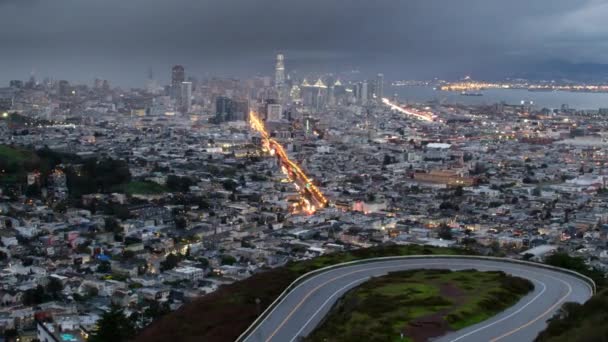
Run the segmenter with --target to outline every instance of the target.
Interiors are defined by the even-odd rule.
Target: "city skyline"
[[[513,0],[506,2],[479,0],[350,0],[0,0],[0,341],[157,342],[173,341],[244,342],[324,341],[503,342],[604,342],[608,327],[595,324],[606,319],[608,262],[608,58],[607,0]]]
[[[347,4],[315,1],[259,2],[240,1],[234,2],[179,0],[171,3],[137,0],[126,3],[115,0],[100,2],[86,2],[63,0],[53,2],[4,0],[0,2],[0,9],[4,16],[0,24],[0,41],[5,52],[0,58],[0,83],[34,71],[38,77],[63,78],[83,82],[99,77],[123,86],[139,86],[145,81],[147,68],[154,68],[160,80],[166,80],[166,75],[160,71],[173,64],[187,65],[192,74],[246,77],[273,68],[267,64],[270,57],[279,53],[287,54],[293,71],[360,69],[363,73],[372,75],[378,72],[376,65],[381,64],[387,79],[449,77],[471,74],[481,79],[529,72],[544,68],[556,71],[569,68],[577,72],[578,64],[594,66],[605,75],[606,52],[602,42],[607,33],[599,24],[608,7],[600,1],[560,1],[528,3],[522,0],[499,4],[470,0],[456,4],[447,1],[379,2],[355,2]]]

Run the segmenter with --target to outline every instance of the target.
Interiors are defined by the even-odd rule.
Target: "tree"
[[[85,160],[81,169],[78,173],[72,168],[66,169],[67,184],[70,195],[77,197],[83,194],[98,192],[110,192],[118,186],[129,182],[131,177],[127,162],[122,160],[115,160],[110,158],[98,160],[94,158]]]
[[[64,287],[62,282],[58,279],[54,277],[49,277],[49,280],[46,286],[46,290],[47,294],[51,296],[54,299],[59,299],[61,292],[62,291]]]
[[[39,285],[33,289],[29,289],[25,291],[22,298],[23,304],[27,306],[36,305],[40,304],[49,300],[49,299],[46,295],[44,289],[41,285]]]
[[[121,259],[125,261],[133,259],[136,255],[137,254],[133,251],[129,250],[124,250],[121,255]]]
[[[203,257],[202,257],[198,259],[199,262],[201,267],[206,269],[207,268],[209,267],[209,260]]]
[[[464,187],[459,186],[455,188],[454,192],[454,196],[458,197],[462,197],[464,193],[463,188]]]
[[[111,266],[110,262],[106,261],[102,261],[98,266],[97,268],[97,272],[102,273],[110,273],[111,271]]]
[[[235,264],[237,260],[233,256],[224,254],[226,255],[224,255],[221,256],[221,264],[224,265],[231,265]]]
[[[182,230],[186,228],[188,224],[188,223],[185,217],[181,216],[179,216],[174,219],[175,227],[178,229]]]
[[[383,161],[383,165],[388,165],[392,163],[392,157],[387,154],[385,154],[384,157]]]
[[[19,333],[17,329],[6,329],[4,332],[4,337],[5,341],[10,341],[8,342],[14,341],[18,341]]]
[[[165,271],[170,270],[174,268],[178,265],[181,260],[181,257],[172,253],[167,256],[165,260],[160,263],[160,267],[161,271]]]
[[[25,195],[28,197],[38,197],[41,195],[41,191],[40,186],[36,184],[28,185],[25,191]]]
[[[112,304],[111,310],[103,314],[97,324],[98,326],[97,330],[93,332],[88,342],[110,342],[108,341],[125,342],[131,340],[135,335],[136,330],[132,321],[126,317],[122,309]]]
[[[453,210],[457,211],[459,210],[459,206],[457,204],[446,201],[445,201],[441,203],[439,207],[440,210]]]
[[[234,181],[229,179],[222,182],[222,184],[225,190],[234,192],[238,186],[238,184]]]
[[[452,231],[451,233],[451,228],[444,223],[440,225],[438,231],[438,237],[444,240],[452,240],[453,238]]]
[[[106,232],[119,233],[121,233],[123,230],[119,223],[115,218],[111,217],[108,217],[104,219],[104,228]]]
[[[167,188],[173,192],[187,192],[189,191],[189,187],[195,184],[190,178],[186,177],[181,177],[174,175],[169,175],[167,178],[166,184]]]
[[[157,301],[152,301],[149,307],[144,310],[143,316],[147,319],[151,321],[153,321],[171,312],[168,302],[160,303]]]

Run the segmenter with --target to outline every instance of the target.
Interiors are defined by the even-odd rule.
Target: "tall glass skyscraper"
[[[277,56],[275,72],[275,87],[280,88],[284,85],[285,81],[285,74],[284,57],[282,54],[278,54]]]
[[[181,96],[181,88],[182,84],[185,80],[185,68],[181,65],[176,65],[172,67],[171,86],[171,97],[179,103]]]

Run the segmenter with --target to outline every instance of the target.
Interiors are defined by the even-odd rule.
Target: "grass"
[[[336,303],[322,324],[305,340],[331,342],[357,340],[364,336],[366,341],[403,341],[400,334],[413,341],[420,341],[443,335],[448,331],[457,330],[481,322],[514,304],[534,287],[529,281],[507,275],[501,272],[479,272],[472,270],[454,272],[447,270],[413,270],[415,271],[394,272],[382,277],[375,278],[348,292]]]
[[[146,327],[136,340],[149,342],[170,340],[189,341],[234,341],[257,317],[265,308],[273,302],[288,285],[300,276],[310,271],[338,263],[375,257],[392,256],[442,254],[453,255],[460,255],[471,254],[471,252],[463,249],[429,247],[416,245],[406,246],[386,246],[363,249],[325,255],[306,261],[290,263],[286,266],[258,273],[247,279],[222,287],[215,292],[197,299]],[[260,306],[256,306],[256,299],[260,299]]]
[[[40,160],[35,153],[19,148],[6,145],[0,145],[0,184],[10,184],[14,183],[25,182],[25,178],[28,171],[35,169]]]
[[[34,156],[34,154],[20,149],[15,148],[5,145],[0,145],[0,160],[6,161],[8,163],[21,163],[28,160],[32,159]]]
[[[135,195],[133,194],[146,195],[152,195],[161,194],[167,192],[167,188],[163,186],[153,182],[143,181],[133,181],[121,187],[123,191],[128,194]]]

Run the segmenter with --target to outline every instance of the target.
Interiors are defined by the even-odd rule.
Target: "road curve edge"
[[[299,277],[290,284],[256,319],[236,340],[236,342],[241,342],[245,340],[267,316],[271,314],[274,310],[285,298],[290,291],[307,278],[333,269],[360,264],[369,263],[392,260],[425,259],[437,259],[488,260],[507,263],[518,264],[548,269],[572,275],[585,281],[590,287],[592,294],[596,294],[596,283],[590,278],[577,272],[570,270],[541,263],[514,259],[485,256],[461,255],[412,255],[408,256],[398,256],[380,257],[357,260],[328,266],[309,272]]]

